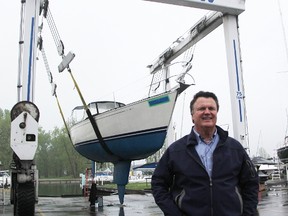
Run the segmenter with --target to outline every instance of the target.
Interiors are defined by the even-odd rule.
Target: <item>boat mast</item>
[[[288,113],[286,108],[286,116],[287,120],[285,133],[284,140],[284,146],[288,146]]]
[[[286,34],[284,22],[282,12],[280,1],[281,0],[276,1],[278,2],[278,5],[280,17],[282,30],[285,47],[285,49],[287,61],[288,64],[288,48]]]

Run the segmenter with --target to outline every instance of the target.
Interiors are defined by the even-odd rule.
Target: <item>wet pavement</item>
[[[139,195],[135,194],[131,195],[127,194],[129,195],[125,195],[125,202],[123,206],[120,205],[118,199],[118,195],[105,196],[103,200],[103,207],[97,207],[93,213],[90,209],[88,198],[82,197],[69,197],[65,198],[57,197],[39,197],[39,201],[36,207],[36,216],[65,216],[69,215],[86,216],[88,215],[93,216],[133,216],[138,215],[157,216],[164,215],[155,203],[151,194]],[[5,205],[0,207],[0,215],[11,216],[13,215],[13,205]]]
[[[129,194],[125,195],[125,202],[124,206],[119,205],[118,196],[116,195],[104,196],[103,203],[103,207],[97,207],[94,212],[90,210],[88,198],[80,197],[70,197],[66,198],[56,197],[39,197],[39,201],[36,207],[36,216],[65,216],[70,215],[85,216],[89,215],[92,216],[133,216],[137,215],[152,216],[163,216],[163,214],[154,201],[153,196],[149,193],[144,195],[136,194]],[[266,195],[261,196],[258,208],[260,216],[288,216],[288,188],[273,188],[268,191]],[[11,216],[13,215],[13,206],[6,203],[6,205],[0,205],[0,215]]]
[[[272,187],[267,193],[267,195],[261,197],[258,206],[259,215],[262,216],[287,216],[288,214],[288,188],[276,187]]]

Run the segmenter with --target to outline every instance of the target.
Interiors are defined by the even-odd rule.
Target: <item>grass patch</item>
[[[136,183],[132,182],[134,183],[129,183],[126,185],[126,189],[129,190],[139,190],[150,189],[151,187],[151,186],[150,182],[134,182]],[[117,185],[115,184],[105,184],[102,186],[98,186],[100,189],[101,187],[104,188],[117,189]]]

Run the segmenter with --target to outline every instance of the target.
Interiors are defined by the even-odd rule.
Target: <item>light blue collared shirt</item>
[[[199,133],[196,132],[194,128],[193,129],[193,130],[196,135],[196,137],[198,145],[195,146],[195,148],[198,154],[210,177],[212,176],[213,162],[213,153],[219,141],[219,136],[217,133],[217,129],[214,134],[212,141],[208,144],[205,143],[201,137]]]

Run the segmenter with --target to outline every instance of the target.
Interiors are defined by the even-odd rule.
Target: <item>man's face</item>
[[[216,124],[217,120],[217,112],[218,112],[216,103],[213,98],[211,98],[199,97],[196,101],[193,107],[192,114],[192,119],[196,128],[214,128]]]

